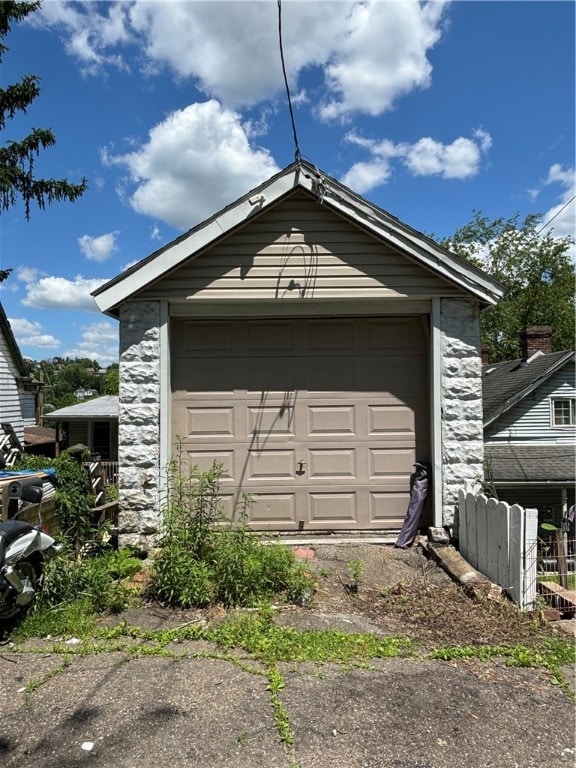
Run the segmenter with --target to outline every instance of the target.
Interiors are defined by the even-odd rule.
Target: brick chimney
[[[531,326],[523,330],[520,335],[522,354],[522,359],[527,360],[538,351],[547,354],[552,352],[552,328],[549,326]]]
[[[481,348],[481,359],[482,365],[486,365],[489,364],[490,360],[490,349],[488,345],[482,343]]]

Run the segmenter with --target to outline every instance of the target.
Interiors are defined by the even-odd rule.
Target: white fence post
[[[538,509],[531,508],[526,510],[523,555],[524,577],[523,592],[521,606],[524,609],[533,609],[535,601],[537,586],[537,540],[538,518]]]
[[[515,603],[523,609],[533,609],[536,592],[536,548],[538,513],[536,509],[524,509],[518,505],[510,506],[505,502],[460,490],[458,495],[459,515],[459,548],[464,558],[475,568],[504,589]]]

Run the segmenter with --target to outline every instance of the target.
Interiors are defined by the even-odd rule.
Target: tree
[[[19,197],[23,199],[26,219],[30,219],[30,206],[34,200],[41,209],[55,201],[68,200],[72,202],[82,195],[87,188],[87,180],[83,178],[80,184],[71,184],[65,179],[50,179],[36,178],[34,174],[34,163],[41,150],[54,145],[56,140],[54,135],[50,129],[32,128],[31,133],[19,141],[7,140],[4,147],[0,147],[0,210],[6,210],[15,205]],[[27,109],[40,93],[39,76],[29,74],[24,76],[16,83],[0,89],[0,130],[4,131],[7,119],[12,119],[19,112],[26,113]],[[1,0],[0,5],[0,65],[4,56],[9,50],[2,42],[10,32],[12,22],[19,22],[40,8],[40,0],[29,2],[16,2],[12,0]],[[1,281],[9,275],[9,269],[2,272]]]
[[[119,363],[114,363],[109,366],[104,377],[104,387],[103,391],[105,395],[118,395],[119,391]]]
[[[552,349],[556,351],[574,348],[574,282],[575,270],[569,254],[573,241],[571,237],[556,238],[549,232],[542,234],[538,229],[541,219],[540,215],[529,215],[520,225],[518,215],[506,220],[502,218],[491,221],[475,210],[473,220],[441,243],[446,248],[474,264],[502,283],[505,288],[504,296],[497,306],[485,310],[482,315],[482,343],[487,345],[492,363],[521,357],[520,334],[525,327],[547,325],[552,327]]]

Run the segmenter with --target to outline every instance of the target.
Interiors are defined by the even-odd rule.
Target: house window
[[[575,426],[576,424],[576,398],[553,398],[551,401],[551,410],[552,426],[556,427]]]

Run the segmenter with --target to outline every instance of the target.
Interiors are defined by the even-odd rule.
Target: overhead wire
[[[278,30],[280,54],[283,74],[287,97],[295,148],[295,158],[296,162],[300,162],[301,156],[298,139],[292,103],[286,70],[283,48],[282,31],[282,13],[281,0],[278,0]]]
[[[552,221],[561,213],[576,199],[576,195],[575,195],[569,200],[536,232],[536,235],[539,235],[545,228],[549,226]]]

